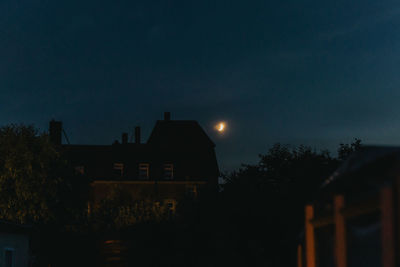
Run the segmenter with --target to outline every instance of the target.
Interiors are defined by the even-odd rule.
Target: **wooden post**
[[[334,211],[335,233],[335,251],[336,267],[347,267],[347,255],[346,232],[345,219],[341,211],[344,207],[344,196],[339,195],[334,197]]]
[[[87,211],[89,217],[91,214],[92,206],[90,201],[88,201],[87,204]]]
[[[380,197],[382,232],[382,267],[395,267],[395,245],[394,238],[395,240],[394,227],[394,215],[393,194],[393,190],[391,186],[386,186],[381,189]]]
[[[393,192],[394,196],[394,205],[396,208],[394,211],[394,229],[397,234],[395,252],[396,258],[395,260],[397,264],[396,266],[399,267],[400,263],[400,175],[397,175],[396,179],[395,188]],[[397,172],[400,173],[400,170]]]
[[[311,205],[307,205],[305,208],[305,238],[306,260],[306,267],[316,267],[315,240],[314,231],[314,227],[311,222],[311,221],[314,217],[314,207]]]
[[[302,246],[303,245],[299,244],[297,250],[297,267],[303,267],[303,263],[302,250]]]

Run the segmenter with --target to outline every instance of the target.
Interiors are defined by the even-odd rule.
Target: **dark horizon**
[[[357,137],[350,137],[343,141],[332,142],[329,146],[326,146],[327,142],[323,140],[313,140],[293,139],[289,141],[281,138],[277,138],[269,142],[253,148],[253,150],[246,148],[244,143],[233,144],[231,137],[232,126],[230,122],[226,120],[228,127],[227,132],[220,134],[214,128],[219,120],[215,120],[206,124],[199,121],[200,125],[210,137],[216,145],[216,151],[219,167],[221,172],[232,171],[239,168],[243,164],[256,164],[259,160],[259,154],[266,154],[269,148],[271,148],[274,144],[279,143],[293,148],[300,145],[305,145],[310,147],[317,152],[324,150],[328,150],[333,157],[337,157],[337,150],[340,144],[350,144],[354,142]],[[89,121],[86,125],[77,125],[74,130],[70,128],[70,122],[62,120],[64,130],[68,138],[69,144],[86,145],[110,145],[116,141],[121,142],[122,134],[127,132],[129,142],[133,142],[135,126],[139,126],[141,130],[141,142],[146,143],[155,124],[157,120],[163,120],[163,113],[151,122],[137,123],[127,124],[125,129],[121,127],[112,130],[112,134],[94,130]],[[12,123],[20,123],[28,125],[32,125],[37,128],[40,132],[48,132],[50,119],[43,123],[43,126],[27,122],[9,122]],[[390,144],[380,144],[368,143],[367,140],[361,139],[363,145],[367,145],[394,146]],[[233,156],[228,154],[239,151],[245,153],[245,157],[235,155]],[[188,118],[176,118],[172,112],[172,120],[197,120]],[[66,145],[67,141],[63,133],[62,141]],[[82,132],[90,133],[85,135]]]

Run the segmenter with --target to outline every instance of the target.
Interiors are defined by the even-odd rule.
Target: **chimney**
[[[141,130],[139,126],[136,126],[135,129],[135,142],[136,144],[140,144],[141,142]]]
[[[61,145],[62,141],[62,122],[60,121],[51,120],[49,124],[49,134],[50,140],[53,144],[57,145]]]
[[[171,117],[171,113],[169,112],[164,112],[164,120],[166,121],[170,121]]]
[[[122,144],[127,144],[128,142],[128,133],[122,133]]]

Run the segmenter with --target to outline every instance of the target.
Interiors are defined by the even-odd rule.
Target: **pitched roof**
[[[358,184],[365,183],[368,181],[374,180],[379,183],[381,183],[389,179],[391,174],[390,172],[394,170],[396,164],[400,162],[400,147],[376,146],[364,146],[359,150],[350,155],[348,159],[344,161],[342,165],[323,183],[322,188],[329,187],[334,184]]]
[[[191,147],[195,145],[201,146],[205,145],[215,147],[215,145],[209,137],[198,123],[197,121],[191,120],[158,120],[149,138],[147,143],[151,145],[183,146],[189,146]]]

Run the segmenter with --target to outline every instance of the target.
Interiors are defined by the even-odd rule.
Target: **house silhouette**
[[[135,199],[153,199],[166,202],[170,208],[174,210],[178,202],[188,196],[195,198],[199,196],[217,191],[219,171],[215,151],[215,145],[196,120],[171,120],[170,112],[164,112],[164,120],[158,120],[155,125],[147,142],[141,143],[141,127],[135,127],[135,142],[128,142],[128,133],[122,133],[121,142],[116,141],[110,145],[84,145],[62,144],[62,136],[63,130],[61,121],[50,121],[49,130],[50,139],[57,147],[78,173],[84,174],[92,180],[90,198],[92,206],[97,204],[109,194],[113,187],[119,186],[129,193]]]

